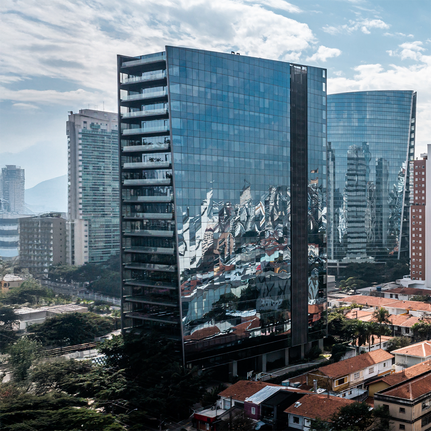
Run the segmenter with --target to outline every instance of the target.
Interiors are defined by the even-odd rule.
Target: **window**
[[[430,400],[424,401],[422,404],[422,410],[423,410],[427,409],[431,407],[431,398]]]
[[[356,372],[355,374],[354,372],[354,379],[359,379],[360,375],[360,372]]]
[[[336,382],[336,386],[338,386],[344,384],[347,380],[347,379],[345,376],[344,378],[338,379]]]
[[[251,407],[251,414],[255,415],[256,413],[256,411],[255,407]]]
[[[370,367],[372,368],[369,368],[369,374],[373,373],[374,371],[374,367]]]
[[[404,424],[400,424],[399,427],[400,430],[405,430],[405,425]]]
[[[400,407],[399,409],[399,413],[403,413],[404,415],[405,411],[405,408]]]
[[[293,419],[293,423],[298,424],[299,424],[299,417],[294,416]]]

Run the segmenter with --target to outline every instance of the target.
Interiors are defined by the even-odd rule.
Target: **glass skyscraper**
[[[81,265],[85,263],[103,263],[113,256],[118,256],[120,239],[119,224],[119,168],[118,137],[118,115],[114,113],[85,109],[75,113],[71,112],[67,124],[68,148],[68,211],[69,215],[68,234],[68,264]]]
[[[414,160],[415,135],[416,93],[412,91],[366,91],[328,95],[328,231],[328,261],[363,262],[375,262],[391,257],[408,257],[409,241],[409,161]]]
[[[136,57],[118,56],[118,92],[120,123],[122,256],[123,302],[122,316],[123,330],[157,331],[180,341],[184,362],[208,367],[230,364],[232,374],[247,370],[263,370],[302,356],[312,346],[318,344],[326,332],[326,70],[243,56],[167,46],[164,52]]]

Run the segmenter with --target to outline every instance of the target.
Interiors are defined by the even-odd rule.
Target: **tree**
[[[349,277],[348,279],[344,280],[342,280],[339,284],[339,288],[342,290],[353,290],[356,292],[357,289],[361,289],[362,288],[367,287],[367,283],[363,280],[360,279],[356,277]]]
[[[14,381],[18,382],[22,382],[27,380],[30,367],[35,360],[40,357],[42,347],[40,343],[34,340],[31,340],[25,336],[20,338],[20,339],[8,348],[9,356],[9,364],[11,368]]]
[[[355,403],[349,404],[340,408],[339,412],[334,414],[331,418],[331,430],[336,431],[362,431],[367,429],[373,424],[373,414],[368,404],[364,402],[360,403],[356,402]]]
[[[13,308],[6,306],[0,306],[0,353],[4,353],[8,346],[17,340],[17,335],[13,328],[14,323],[18,322],[18,317],[14,312]]]
[[[388,341],[387,348],[385,349],[389,352],[393,352],[391,351],[407,346],[411,344],[411,339],[408,337],[401,336],[399,337],[395,337]]]
[[[99,337],[107,334],[115,329],[115,320],[109,317],[105,317],[94,313],[70,313],[57,316],[47,319],[41,324],[30,325],[29,330],[32,334],[32,338],[40,341],[45,346],[50,346],[61,347],[67,345],[72,345],[85,343],[94,341],[94,337]]]
[[[429,324],[425,322],[417,322],[419,323],[415,323],[412,327],[413,334],[413,338],[415,342],[418,342],[431,339],[431,324]]]
[[[373,316],[375,320],[379,325],[380,349],[382,347],[381,338],[383,334],[384,336],[385,331],[383,328],[384,323],[385,324],[391,324],[391,322],[389,318],[390,314],[388,310],[382,307],[381,307],[374,311]]]
[[[41,303],[49,301],[54,299],[55,295],[51,290],[40,285],[37,281],[31,279],[22,283],[20,287],[16,287],[9,290],[6,294],[2,301],[5,304],[23,304],[28,303],[32,305]]]

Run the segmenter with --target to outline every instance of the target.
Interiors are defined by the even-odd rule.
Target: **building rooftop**
[[[418,357],[425,358],[431,357],[431,340],[427,340],[422,342],[407,346],[393,351],[392,353],[401,355],[405,355]]]
[[[278,388],[282,388],[278,385],[277,385],[260,381],[254,381],[242,380],[237,382],[220,393],[219,392],[219,396],[228,398],[232,397],[233,400],[244,401],[248,398],[252,396],[267,386],[272,386]]]
[[[368,367],[382,362],[386,360],[394,358],[394,356],[382,349],[379,349],[374,351],[365,353],[345,360],[322,367],[318,368],[318,370],[329,377],[334,378],[345,376],[345,375],[359,371]]]
[[[431,370],[431,360],[429,360],[420,363],[390,375],[382,377],[379,381],[382,381],[390,386],[392,386],[401,382],[417,376],[423,373]]]
[[[5,276],[4,274],[3,281],[6,282],[17,282],[22,281],[24,280],[20,277],[12,274],[6,274]]]
[[[384,298],[371,296],[359,295],[353,295],[355,296],[350,296],[340,299],[340,302],[355,303],[359,305],[363,305],[371,307],[381,307],[386,308],[386,307],[402,309],[408,310],[423,311],[431,312],[431,304],[420,301],[406,301],[395,299]]]
[[[398,385],[394,388],[389,388],[381,392],[382,395],[394,397],[409,400],[414,400],[422,396],[430,393],[431,383],[431,372],[421,376],[407,380],[405,383]]]
[[[248,402],[258,405],[279,391],[283,388],[279,386],[266,386],[250,397],[246,398],[245,401]]]
[[[316,419],[319,418],[325,421],[330,421],[333,414],[338,412],[340,408],[355,402],[355,401],[333,396],[313,394],[306,394],[299,401],[287,408],[284,412],[312,419]]]

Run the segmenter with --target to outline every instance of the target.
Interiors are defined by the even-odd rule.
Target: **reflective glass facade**
[[[249,358],[276,351],[283,352],[291,346],[300,346],[322,338],[326,330],[326,152],[326,71],[282,62],[168,46],[165,52],[134,58],[118,56],[121,163],[123,298],[123,329],[136,328],[161,331],[170,336],[180,338],[185,362],[198,362],[208,366]]]
[[[408,209],[409,195],[409,161],[414,159],[416,93],[412,91],[370,91],[328,95],[328,259],[350,261],[377,261],[390,257],[408,256],[409,240],[409,213]]]

